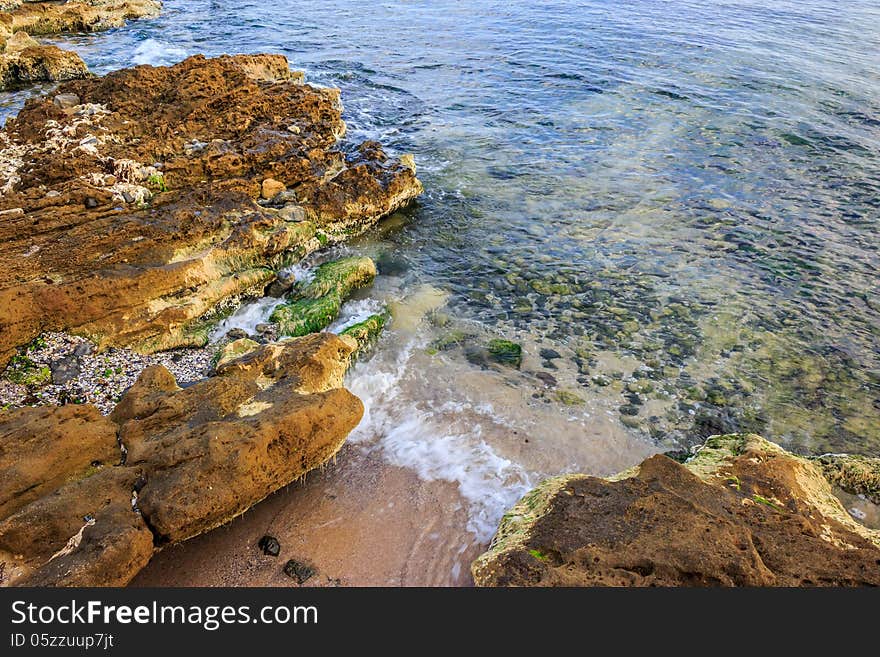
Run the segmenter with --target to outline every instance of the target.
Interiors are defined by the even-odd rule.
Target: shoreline
[[[378,275],[374,260],[352,255],[322,262],[330,267],[317,283],[301,270],[287,277],[291,265],[363,233],[421,193],[412,156],[390,159],[375,141],[343,153],[338,146],[345,129],[337,90],[316,90],[272,54],[207,59],[197,55],[170,69],[190,74],[200,66],[228,80],[230,104],[251,102],[241,89],[268,94],[252,108],[265,124],[243,138],[229,135],[211,107],[198,105],[199,127],[183,137],[165,135],[167,151],[125,127],[153,91],[102,88],[103,102],[84,102],[105,77],[70,84],[43,106],[34,100],[2,136],[10,204],[0,194],[0,218],[9,223],[7,260],[10,282],[14,339],[0,345],[18,384],[0,385],[0,434],[21,440],[28,461],[35,431],[81,419],[79,402],[94,401],[104,417],[89,417],[105,438],[116,435],[123,462],[110,463],[111,444],[105,439],[100,459],[76,464],[47,483],[37,463],[34,486],[69,492],[106,479],[113,488],[112,531],[130,523],[125,496],[137,517],[134,586],[189,581],[196,585],[291,585],[283,563],[290,558],[316,571],[304,585],[471,585],[469,565],[487,545],[468,531],[474,520],[460,474],[431,479],[408,461],[413,444],[398,445],[397,462],[386,457],[384,443],[345,442],[364,412],[342,382],[351,360],[374,345],[388,318],[405,330],[411,318],[394,317],[394,301],[369,299],[371,310],[336,338],[326,332],[347,304]],[[637,363],[614,379],[593,372],[597,354],[558,345],[561,350],[461,331],[457,322],[428,306],[413,322],[426,318],[445,334],[419,347],[420,374],[430,374],[433,359],[448,350],[477,369],[505,368],[543,383],[528,401],[583,408],[583,419],[596,410],[580,389],[598,385],[623,395],[628,403],[610,412],[623,426],[644,432],[676,400]],[[218,512],[204,489],[189,489],[188,476],[229,487],[285,460],[296,461],[304,444],[288,444],[282,413],[292,413],[318,449],[301,468],[274,472],[271,478]],[[28,553],[16,578],[55,569],[46,582],[70,583],[52,561],[85,555],[96,530],[91,510],[65,519],[64,531],[50,537],[55,554]],[[572,470],[562,459],[567,436],[542,453],[519,435],[487,447],[489,466],[526,460],[534,473]],[[632,447],[627,436],[617,453],[588,458],[612,442],[610,423],[604,416],[580,437],[597,445],[576,450],[578,463],[604,472],[627,455],[660,450],[660,442]],[[217,425],[256,452],[284,443],[285,454],[242,466],[232,447],[219,465],[207,436]],[[212,334],[246,300],[267,301],[270,314],[250,332],[231,333],[216,343]],[[847,508],[834,509],[875,523],[876,505],[845,476]],[[264,107],[302,92],[311,105],[297,124],[271,115]],[[542,545],[516,557],[519,567],[559,566],[572,556]],[[725,410],[727,389],[694,387],[692,409]],[[45,496],[23,506],[4,499],[18,513],[36,526],[46,525]],[[263,530],[282,544],[278,558],[258,553]],[[218,110],[246,134],[253,125],[223,102]],[[163,501],[149,494],[166,469],[178,470],[180,483],[162,482]],[[142,73],[139,84],[162,86],[168,66]],[[778,499],[763,490],[746,499],[780,512]],[[481,377],[465,375],[448,386],[456,391],[479,388]],[[524,400],[492,390],[484,396],[503,405]],[[701,418],[705,425],[727,435],[727,418]],[[23,554],[7,547],[0,524],[0,552],[13,563]],[[528,284],[547,298],[567,285]],[[272,157],[250,159],[254,144],[274,150]],[[70,122],[71,135],[54,133],[49,121]],[[512,483],[509,474],[505,486],[535,488],[526,474]],[[44,267],[33,279],[15,258]],[[188,497],[184,511],[174,508],[178,484]],[[682,474],[661,459],[662,480]],[[157,553],[143,566],[148,535]],[[26,232],[49,221],[51,236]],[[179,460],[177,439],[194,451]],[[44,329],[91,335],[95,342]],[[58,173],[69,153],[74,171]],[[197,106],[206,88],[190,88]],[[106,76],[125,81],[132,68]],[[325,416],[339,422],[323,435]],[[338,419],[329,398],[346,407]],[[624,325],[628,336],[639,328],[633,319]],[[348,387],[356,394],[362,382],[350,377]],[[799,492],[788,505],[800,514]],[[307,486],[289,483],[310,473]],[[399,422],[402,416],[389,413],[385,424]],[[39,165],[30,171],[23,164],[33,157]],[[207,561],[216,567],[188,573]],[[429,305],[445,296],[435,288]],[[80,540],[70,553],[62,542]]]

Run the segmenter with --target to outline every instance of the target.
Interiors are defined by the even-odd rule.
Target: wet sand
[[[467,530],[467,510],[453,483],[440,481],[421,481],[413,471],[385,463],[381,458],[349,444],[323,471],[310,473],[305,482],[297,482],[276,493],[225,526],[159,553],[133,582],[131,586],[298,586],[282,572],[288,558],[311,564],[318,572],[305,586],[469,586],[472,582],[468,565],[484,549]],[[282,551],[278,557],[265,556],[257,547],[258,540],[267,533],[279,539]]]

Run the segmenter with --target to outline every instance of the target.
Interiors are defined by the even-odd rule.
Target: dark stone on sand
[[[258,541],[258,548],[267,556],[277,557],[280,553],[280,542],[274,537],[269,535],[265,535]]]
[[[298,584],[302,585],[303,584],[316,574],[316,570],[310,565],[291,559],[284,565],[283,573],[292,579],[296,580]]]

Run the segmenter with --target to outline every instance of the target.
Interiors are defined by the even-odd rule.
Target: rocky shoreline
[[[811,459],[796,456],[752,433],[712,437],[684,465],[660,454],[625,472],[605,479],[583,475],[567,475],[544,481],[505,515],[489,550],[474,561],[472,572],[477,586],[880,586],[880,529],[871,529],[853,520],[833,492],[832,483],[878,503],[880,499],[880,460],[848,455],[828,455]]]
[[[196,56],[170,67],[142,66],[92,78],[79,56],[36,42],[31,35],[106,29],[159,13],[162,4],[151,0],[85,0],[60,3],[0,0],[0,89],[32,82],[69,80],[49,95],[30,100],[0,135],[0,367],[0,585],[121,586],[130,583],[160,551],[224,525],[270,495],[333,459],[364,413],[363,403],[342,385],[352,360],[370,348],[390,317],[387,311],[365,317],[335,334],[327,332],[346,300],[380,273],[370,258],[348,257],[325,261],[305,274],[297,267],[308,256],[361,234],[423,193],[412,156],[391,157],[373,140],[348,149],[339,143],[346,131],[338,90],[309,86],[281,55]],[[840,503],[836,489],[880,504],[880,460],[846,455],[798,457],[754,434],[714,436],[683,464],[660,455],[612,478],[566,475],[541,483],[504,517],[490,548],[472,564],[477,586],[880,585],[880,531],[855,522]],[[216,341],[217,325],[246,300],[276,297],[270,316],[251,333],[236,330]],[[469,364],[521,367],[522,345],[498,338],[464,347]],[[414,485],[410,471],[383,472],[388,490],[417,489],[424,508],[456,494],[438,483]],[[354,507],[318,500],[314,531],[332,524],[339,508],[353,524],[370,525],[373,516],[355,517],[364,499]],[[427,554],[422,527],[393,528],[384,539]],[[288,560],[282,574],[302,585],[316,573],[309,564]],[[427,347],[434,354],[469,341],[464,333],[453,332]],[[250,547],[274,558],[280,551],[277,538],[267,535]],[[376,473],[347,473],[366,497]],[[652,386],[642,379],[626,382],[626,391],[639,400]],[[564,405],[585,403],[575,394],[559,388],[553,398]],[[350,553],[331,540],[327,559],[342,563]],[[399,582],[431,582],[438,573],[401,576]],[[446,556],[421,558],[433,568],[452,568]],[[542,348],[540,356],[550,367],[561,353]],[[540,381],[555,389],[557,379],[546,371]],[[454,514],[431,522],[460,522],[463,511]],[[297,536],[298,527],[286,527],[285,541]],[[474,556],[465,543],[456,554]],[[378,493],[371,505],[386,505]],[[639,413],[630,403],[623,415]]]
[[[154,0],[76,0],[65,2],[45,2],[26,0],[1,0],[0,5],[0,91],[17,86],[39,82],[57,82],[88,77],[90,74],[86,65],[77,54],[54,46],[41,44],[31,37],[69,32],[91,32],[123,26],[130,19],[154,17],[161,11],[162,3]]]
[[[125,585],[159,549],[216,527],[331,458],[360,419],[363,405],[341,385],[353,354],[369,345],[385,323],[381,314],[334,334],[318,332],[332,322],[347,294],[371,282],[377,271],[369,259],[344,259],[321,266],[307,282],[278,274],[310,253],[359,234],[421,193],[411,157],[392,160],[372,141],[346,154],[337,145],[345,130],[338,90],[307,86],[280,55],[194,58],[168,68],[139,67],[64,85],[48,97],[32,100],[5,128],[0,158],[5,176],[0,201],[0,295],[7,312],[0,321],[0,349],[8,383],[26,391],[16,404],[56,402],[65,405],[7,408],[0,416],[0,500],[0,549],[4,585]],[[211,328],[247,296],[260,296],[268,289],[289,299],[278,308],[274,334],[229,340],[205,350]],[[97,389],[105,391],[81,405]]]

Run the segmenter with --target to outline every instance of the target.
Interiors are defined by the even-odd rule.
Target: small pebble
[[[280,542],[274,537],[269,535],[265,535],[258,541],[258,548],[266,555],[276,557],[280,554]]]
[[[296,580],[298,584],[302,585],[303,584],[316,574],[316,570],[307,564],[290,559],[285,565],[283,570],[284,574],[291,578]]]

